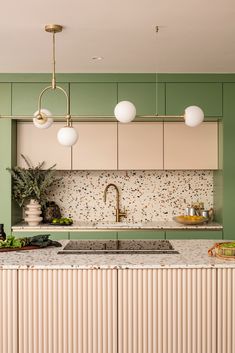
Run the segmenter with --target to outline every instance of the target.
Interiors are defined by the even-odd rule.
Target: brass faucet
[[[119,201],[120,197],[118,188],[115,184],[111,183],[107,185],[104,191],[104,202],[106,202],[106,198],[107,192],[109,188],[110,186],[111,188],[111,186],[115,188],[116,192],[116,222],[120,222],[121,218],[121,217],[125,217],[127,216],[125,211],[125,207],[124,210],[124,212],[121,212],[119,206]]]

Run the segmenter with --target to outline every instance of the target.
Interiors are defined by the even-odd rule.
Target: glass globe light
[[[114,110],[114,114],[117,120],[122,123],[128,123],[132,121],[135,118],[136,114],[136,109],[133,103],[128,101],[120,101],[116,106]]]
[[[65,126],[59,130],[57,134],[57,138],[60,144],[65,146],[69,147],[73,145],[77,142],[78,138],[78,134],[76,130],[71,126]]]
[[[45,109],[41,109],[39,114],[39,110],[37,110],[34,114],[33,122],[34,126],[38,128],[43,129],[49,128],[52,124],[53,122],[53,118],[51,118],[52,114],[49,110]]]
[[[195,127],[199,125],[203,122],[204,118],[204,113],[202,109],[200,107],[196,106],[190,106],[185,109],[184,120],[185,118],[185,124],[190,127]]]

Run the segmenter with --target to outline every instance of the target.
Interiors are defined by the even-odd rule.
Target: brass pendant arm
[[[57,85],[54,89],[52,86],[48,86],[42,90],[39,96],[38,103],[38,114],[42,113],[41,112],[42,107],[41,106],[42,101],[42,97],[46,91],[51,90],[59,89],[60,90],[63,92],[66,98],[67,106],[67,112],[66,117],[67,119],[71,119],[70,110],[70,102],[69,97],[67,93],[62,87],[58,86]]]

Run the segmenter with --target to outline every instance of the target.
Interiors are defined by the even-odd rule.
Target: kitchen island
[[[234,338],[235,317],[234,312],[235,292],[235,262],[208,257],[207,251],[213,244],[214,240],[171,240],[173,246],[180,254],[136,255],[85,255],[57,254],[60,248],[50,248],[38,250],[0,253],[0,276],[1,328],[0,353],[6,353],[135,353],[235,353]],[[60,241],[64,247],[68,241]]]

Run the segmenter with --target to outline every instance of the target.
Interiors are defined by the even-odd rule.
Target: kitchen
[[[215,3],[215,15],[208,30],[209,6],[199,10],[201,21],[199,28],[188,20],[199,4],[181,2],[181,6],[170,13],[166,2],[147,2],[151,11],[142,4],[138,4],[132,30],[129,22],[133,1],[128,2],[124,16],[119,4],[112,10],[105,0],[91,10],[84,2],[72,3],[73,7],[58,6],[58,15],[53,17],[53,4],[44,4],[49,12],[41,13],[41,5],[36,5],[38,13],[33,11],[32,4],[25,0],[24,5],[32,15],[34,24],[17,19],[10,34],[15,36],[12,46],[4,29],[10,30],[7,20],[3,21],[1,39],[5,49],[0,77],[0,221],[7,235],[13,234],[16,238],[50,233],[53,240],[61,242],[63,250],[70,240],[79,241],[126,241],[152,241],[151,246],[169,240],[177,254],[138,254],[135,249],[135,254],[58,254],[58,248],[0,253],[1,353],[23,352],[108,353],[216,352],[234,352],[234,262],[207,256],[207,251],[216,241],[233,240],[233,207],[235,199],[233,146],[235,77],[233,59],[235,55],[229,37],[235,30],[228,25],[234,5],[227,2],[227,6]],[[56,175],[60,180],[51,189],[48,200],[58,203],[63,217],[71,217],[74,224],[67,226],[55,226],[42,223],[32,226],[22,223],[22,210],[12,198],[13,194],[11,175],[6,169],[24,165],[20,154],[30,159],[34,165],[45,160],[47,168],[56,163]],[[45,92],[41,107],[53,112],[54,122],[49,129],[36,129],[32,122],[33,115],[38,109],[39,94],[51,83],[51,34],[45,33],[44,26],[53,20],[64,25],[62,33],[56,33],[56,84],[65,91]],[[185,214],[185,209],[195,202],[204,202],[205,209],[214,208],[214,221],[197,225],[184,225],[174,222],[173,217]],[[56,135],[66,122],[66,100],[68,96],[72,123],[79,135],[78,140],[72,147],[64,147],[57,140]],[[113,108],[121,101],[131,101],[136,109],[136,118],[126,125],[116,121]],[[194,128],[185,126],[182,116],[188,106],[199,106],[206,115],[202,124]],[[116,42],[112,54],[107,47],[107,38]],[[214,21],[222,18],[224,27],[217,30]],[[125,38],[123,28],[129,31],[133,51],[129,51],[130,37]],[[34,58],[39,45],[45,55]],[[115,218],[115,211],[123,212],[125,217]],[[79,20],[71,15],[72,8],[76,10]],[[195,57],[195,46],[199,50],[202,57]],[[18,50],[20,54],[13,58],[13,50]],[[118,190],[113,186],[106,190],[107,184],[114,184]],[[185,21],[179,24],[179,19],[184,15]],[[86,30],[92,22],[97,26]],[[182,54],[186,44],[188,55]],[[21,30],[20,40],[17,44],[17,35]],[[103,36],[96,28],[103,28]],[[117,18],[121,21],[122,26],[118,27]],[[109,32],[103,23],[109,24]],[[69,47],[76,43],[78,48]]]

